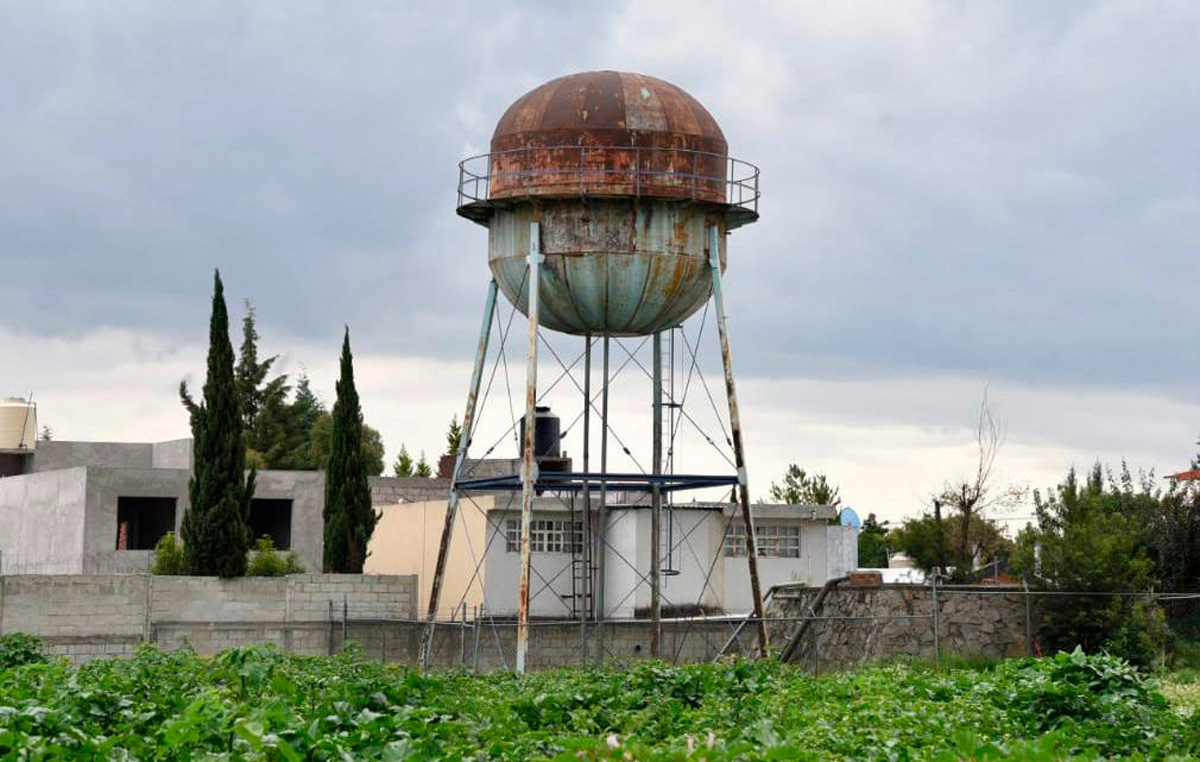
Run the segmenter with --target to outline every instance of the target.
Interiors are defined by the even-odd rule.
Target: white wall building
[[[689,503],[663,508],[661,593],[664,616],[677,612],[746,613],[752,608],[745,535],[736,505],[725,503]],[[443,586],[439,615],[448,617],[465,604],[470,611],[479,605],[497,615],[516,614],[519,588],[519,503],[503,495],[488,495],[461,502]],[[854,529],[829,524],[836,511],[828,506],[767,505],[754,505],[759,544],[759,571],[763,594],[775,584],[798,582],[817,586],[857,568],[857,535]],[[530,607],[533,617],[576,618],[581,608],[593,611],[595,589],[588,595],[588,554],[584,552],[584,511],[572,511],[557,498],[543,497],[535,499],[532,544]],[[598,579],[601,547],[604,551],[604,606],[608,619],[641,616],[650,608],[650,510],[644,505],[615,504],[608,509],[606,544],[600,541],[598,509],[592,512],[591,568]],[[430,582],[445,514],[445,500],[378,506],[384,512],[371,544],[367,572],[387,574],[419,574],[422,612],[427,610]]]

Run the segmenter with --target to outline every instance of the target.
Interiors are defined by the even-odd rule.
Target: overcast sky
[[[985,383],[1008,432],[1000,464],[1002,479],[1043,487],[1097,458],[1168,472],[1188,465],[1200,427],[1200,315],[1195,307],[1200,260],[1200,6],[1192,2],[998,3],[870,2],[608,3],[574,11],[565,3],[413,3],[21,2],[0,3],[0,394],[36,394],[41,420],[67,439],[166,439],[188,434],[174,390],[180,378],[202,379],[212,269],[221,268],[236,319],[241,298],[258,305],[264,351],[283,354],[283,370],[307,368],[324,397],[331,399],[341,328],[351,326],[367,421],[382,430],[388,449],[440,450],[446,420],[462,408],[486,280],[486,231],[454,215],[456,162],[485,148],[497,117],[520,94],[555,75],[600,68],[640,71],[675,82],[702,101],[722,124],[733,154],[762,166],[762,220],[732,235],[726,286],[755,496],[791,461],[828,474],[849,504],[893,519],[916,513],[942,481],[969,470],[972,416]],[[646,388],[631,381],[617,417],[632,442],[647,444]],[[681,448],[698,468],[719,468],[714,452]],[[490,409],[497,424],[510,422],[507,400]],[[720,367],[705,371],[719,403]]]

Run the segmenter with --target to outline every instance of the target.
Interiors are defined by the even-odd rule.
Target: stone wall
[[[901,657],[934,659],[934,592],[930,587],[919,585],[852,586],[844,583],[831,591],[805,631],[793,661],[816,668],[843,667]],[[1027,654],[1027,604],[1020,588],[1011,587],[939,585],[936,596],[938,647],[941,655],[1002,658]],[[776,590],[766,616],[779,620],[771,623],[771,642],[782,650],[803,618],[812,616],[811,608],[821,588],[787,587]]]
[[[201,654],[212,654],[228,646],[272,641],[292,651],[317,654],[332,652],[335,624],[347,615],[352,619],[391,620],[397,626],[415,619],[416,579],[411,576],[358,575],[295,575],[284,578],[246,578],[228,581],[210,578],[119,575],[30,575],[0,577],[0,632],[21,631],[44,637],[53,651],[80,660],[104,655],[129,653],[141,642],[154,642],[169,650],[188,642]]]

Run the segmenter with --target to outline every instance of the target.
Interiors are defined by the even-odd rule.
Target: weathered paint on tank
[[[528,293],[525,282],[532,222],[541,221],[541,250],[544,257],[539,280],[539,323],[545,328],[571,334],[645,335],[678,325],[704,305],[711,293],[711,274],[708,257],[708,228],[718,226],[722,270],[726,266],[724,209],[714,206],[648,199],[604,199],[547,201],[515,204],[497,209],[489,224],[489,263],[501,292],[526,315]]]
[[[718,203],[726,203],[727,143],[718,123],[702,104],[676,85],[651,76],[629,72],[591,71],[561,77],[540,85],[514,102],[499,120],[491,141],[489,198],[493,199],[571,195],[631,195],[697,199]]]

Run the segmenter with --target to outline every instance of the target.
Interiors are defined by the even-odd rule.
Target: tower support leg
[[[526,378],[526,410],[523,424],[525,431],[521,468],[522,494],[520,546],[520,571],[515,668],[518,673],[526,673],[528,648],[531,563],[531,528],[535,482],[538,477],[535,456],[535,438],[537,393],[538,309],[541,255],[540,246],[540,223],[532,222],[530,233],[530,246],[528,258],[528,348]]]
[[[738,499],[747,545],[748,570],[750,579],[753,605],[753,616],[757,624],[759,658],[766,658],[768,643],[757,561],[757,541],[749,494],[740,416],[736,393],[726,313],[724,309],[720,260],[721,233],[716,224],[710,227],[709,256],[713,297],[720,340],[735,460],[738,474]]]
[[[474,423],[477,400],[488,349],[497,296],[497,285],[494,279],[489,282],[472,377],[462,422],[462,434],[456,455],[444,525],[433,575],[427,613],[427,621],[423,632],[420,653],[420,665],[427,670],[431,665],[437,613],[440,602],[442,583],[457,512],[459,497],[457,486],[467,455]]]
[[[650,648],[651,658],[661,658],[661,541],[662,495],[657,482],[652,486],[651,497],[650,579],[651,594],[650,607],[651,628],[650,637]],[[662,357],[661,332],[654,332],[652,339],[653,354],[652,400],[652,473],[657,476],[662,474]]]
[[[604,621],[607,615],[606,604],[606,560],[608,552],[607,530],[608,526],[607,485],[608,424],[610,339],[607,333],[603,336],[602,351],[602,379],[600,420],[601,430],[600,455],[600,503],[597,514],[598,532],[595,596],[596,637],[597,645],[596,649],[598,662],[602,664],[605,658]]]
[[[593,602],[591,585],[592,577],[592,512],[590,486],[590,480],[585,479],[581,489],[584,507],[581,527],[582,531],[580,552],[582,556],[583,570],[578,576],[582,587],[579,594],[581,664],[587,664],[589,610]],[[591,400],[591,376],[592,338],[589,333],[585,338],[584,376],[583,392],[584,400],[582,465],[584,474],[589,472]]]

